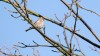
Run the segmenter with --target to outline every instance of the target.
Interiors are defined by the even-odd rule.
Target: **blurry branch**
[[[40,56],[40,54],[38,50],[37,49],[38,56]]]
[[[100,14],[96,13],[96,12],[91,10],[84,7],[83,7],[77,3],[78,7],[80,7],[80,8],[90,12],[95,14],[100,17]]]
[[[10,55],[6,53],[1,51],[0,49],[0,53],[6,55]]]
[[[18,7],[20,7],[20,9],[23,11],[23,13],[21,12],[20,11],[13,2],[11,2],[11,0],[8,0],[9,2],[18,12],[22,16],[24,20],[27,21],[32,27],[35,28],[36,31],[38,31],[44,37],[45,40],[54,46],[59,46],[59,47],[56,47],[60,52],[63,53],[64,55],[68,55],[67,50],[61,45],[58,42],[56,42],[54,40],[50,39],[51,38],[44,34],[40,29],[36,28],[36,26],[34,25],[34,22],[32,22],[32,20],[29,17],[26,17],[26,16],[23,9],[20,5],[18,5],[18,3],[16,2],[16,0],[14,0],[18,6]],[[24,13],[24,14],[23,13]]]
[[[5,7],[3,8],[9,12],[17,14],[19,13],[11,10],[9,10]],[[14,16],[12,13],[11,16],[14,18],[18,18],[22,16]]]
[[[64,19],[60,20],[56,15],[55,13],[56,20],[57,19],[62,25],[66,26],[66,19],[69,17],[71,17],[67,15],[69,14],[64,14]],[[64,30],[63,33],[66,44],[68,47],[69,48],[68,40],[67,38],[66,31],[66,30],[63,26]],[[59,35],[58,34],[58,36],[59,36]]]
[[[69,49],[68,38],[66,34],[66,30],[65,27],[63,33],[64,35],[66,44],[68,47]],[[66,26],[66,22],[67,18],[71,16],[68,16],[68,13],[67,15],[65,14],[63,25]]]
[[[63,31],[65,39],[67,46],[68,44],[68,48],[70,55],[71,56],[73,56],[73,52],[74,53],[71,46],[72,46],[72,44],[71,42],[69,46],[68,41],[68,36],[67,38],[65,27],[64,29],[64,33]],[[70,16],[66,15],[65,16],[63,25],[66,26],[66,19]]]
[[[9,54],[5,52],[4,53],[1,49],[0,52],[2,55],[9,56],[24,56],[20,54],[16,55],[18,54]]]
[[[26,18],[29,18],[28,11],[27,13],[26,2],[28,1],[24,0],[23,3],[24,1],[24,6],[26,14],[24,14],[28,17]]]
[[[55,13],[55,17],[61,24],[62,22],[56,15]]]
[[[83,19],[81,19],[83,18],[78,15],[77,14],[68,4],[68,3],[63,0],[59,0],[65,5],[66,5],[69,10],[73,10],[72,11],[80,20],[88,29],[95,37],[100,43],[100,40],[98,36],[97,37],[96,33],[94,33],[94,32],[91,28]],[[78,7],[78,4],[77,5]]]
[[[27,45],[23,43],[19,42],[18,43],[24,46],[17,45],[13,45],[15,46],[23,48],[32,47],[58,47],[60,46],[55,46],[45,45],[41,45],[37,43],[34,41],[33,40],[34,45]],[[68,48],[68,47],[62,45],[63,47]]]
[[[60,45],[61,43],[60,36],[58,35],[56,35],[58,38]]]
[[[19,49],[15,46],[13,47],[15,50],[14,56],[16,53],[17,51],[19,56],[21,54]]]
[[[98,48],[100,48],[100,45],[97,44],[91,41],[80,34],[75,32],[74,34],[78,36],[89,43]],[[57,25],[58,25],[65,28],[66,29],[71,32],[74,32],[72,30],[60,23],[52,19],[48,18],[44,16],[43,17],[45,18],[45,20],[49,21],[56,24]],[[35,15],[33,16],[41,17],[42,15],[39,14],[33,11],[27,9],[28,14]],[[8,2],[10,1],[6,1],[5,0],[3,1],[10,4],[12,4]],[[81,21],[82,20],[81,17],[78,16],[78,19],[79,17]],[[18,6],[14,4],[17,8]],[[84,22],[83,20],[82,22]],[[63,0],[61,0],[61,1],[62,1]],[[68,7],[69,9],[69,6]],[[74,13],[75,13],[75,12],[74,11]],[[41,32],[41,34],[42,34],[42,33]]]
[[[78,7],[76,3],[78,2],[76,1],[71,0],[73,1],[72,2],[71,9],[74,2],[76,5],[76,11],[77,9],[75,20],[74,26],[74,30],[72,29],[73,30],[72,35],[70,41],[70,52],[72,52],[72,47],[73,49],[72,45],[72,41],[74,34],[76,31],[76,27],[78,15]],[[69,10],[72,11],[72,10],[73,9]]]
[[[74,36],[78,45],[78,47],[81,53],[85,56],[86,56],[82,51],[79,43],[78,38]]]
[[[100,54],[100,51],[97,51],[99,50],[94,47],[93,49],[93,47],[89,47],[89,48],[99,54]]]
[[[69,49],[68,38],[66,34],[66,30],[64,29],[63,33],[66,44],[68,47]]]
[[[72,35],[70,41],[70,49],[73,49],[72,48],[72,43],[73,45],[72,41],[74,34],[76,31],[76,27],[78,16],[78,7],[76,3],[77,3],[77,1],[72,0],[72,3],[73,5],[75,2],[76,6],[76,11],[77,9],[75,20],[74,26],[74,30],[72,29],[73,30]],[[71,9],[72,7],[72,6],[71,4]],[[72,11],[72,10],[73,9],[69,10]],[[70,50],[70,51],[71,51],[72,50]]]
[[[19,42],[18,43],[24,46],[14,45],[15,46],[23,48],[32,47],[58,47],[60,46],[55,46],[43,45],[38,44],[32,45],[27,45],[23,43]]]
[[[76,27],[78,16],[78,10],[77,1],[76,3],[76,9],[77,11],[75,19],[74,28],[73,32],[72,33],[72,37],[70,38],[72,38],[74,34],[76,31]],[[72,40],[73,39],[71,39],[71,40]]]
[[[33,56],[40,56],[40,53],[38,49],[36,53],[34,50],[34,48],[32,48],[33,50]]]

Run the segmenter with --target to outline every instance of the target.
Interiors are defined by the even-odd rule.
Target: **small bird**
[[[40,17],[34,24],[38,29],[41,29],[44,25],[44,17]],[[26,32],[32,29],[33,29],[35,28],[31,27],[30,28],[26,30]]]

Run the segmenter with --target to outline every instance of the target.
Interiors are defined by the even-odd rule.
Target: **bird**
[[[33,24],[39,29],[43,28],[44,24],[44,17],[41,17]],[[33,29],[35,28],[31,27],[27,29],[26,32],[32,29]]]

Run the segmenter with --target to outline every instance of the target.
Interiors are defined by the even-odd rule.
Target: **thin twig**
[[[99,54],[100,54],[100,50],[99,52],[97,48],[96,50],[95,46],[94,48],[89,46],[89,48]]]
[[[27,8],[28,13],[35,16],[39,17],[43,16],[45,19],[46,20],[56,24],[57,25],[61,26],[59,27],[64,27],[66,29],[71,32],[73,32],[71,29],[56,21],[50,18],[46,17],[44,17],[44,16],[40,14],[35,12],[28,9]],[[97,44],[88,39],[80,34],[75,32],[75,35],[79,36],[81,38],[92,45],[98,48],[100,48],[100,45]],[[12,4],[8,1],[10,0],[6,1],[5,0],[3,1],[9,4]],[[15,6],[19,8],[16,4]],[[16,8],[15,7],[15,9],[16,9]],[[81,17],[80,16],[80,18],[81,18]]]
[[[80,45],[77,37],[75,37],[77,43],[80,51],[84,56],[86,56],[82,51]]]
[[[77,16],[80,20],[88,29],[95,37],[100,43],[100,40],[96,33],[92,30],[90,26],[78,15]],[[60,0],[61,2],[67,6],[69,10],[73,10],[71,11],[76,15],[77,14],[68,4],[68,3],[63,0]]]
[[[56,14],[55,13],[55,18],[60,22],[62,23],[62,21],[58,18]]]
[[[96,12],[86,8],[81,6],[81,5],[78,4],[78,5],[80,8],[90,12],[95,14],[100,17],[100,14],[96,13]]]

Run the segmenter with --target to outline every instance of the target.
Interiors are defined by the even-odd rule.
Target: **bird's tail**
[[[35,28],[31,27],[25,30],[26,32]]]

